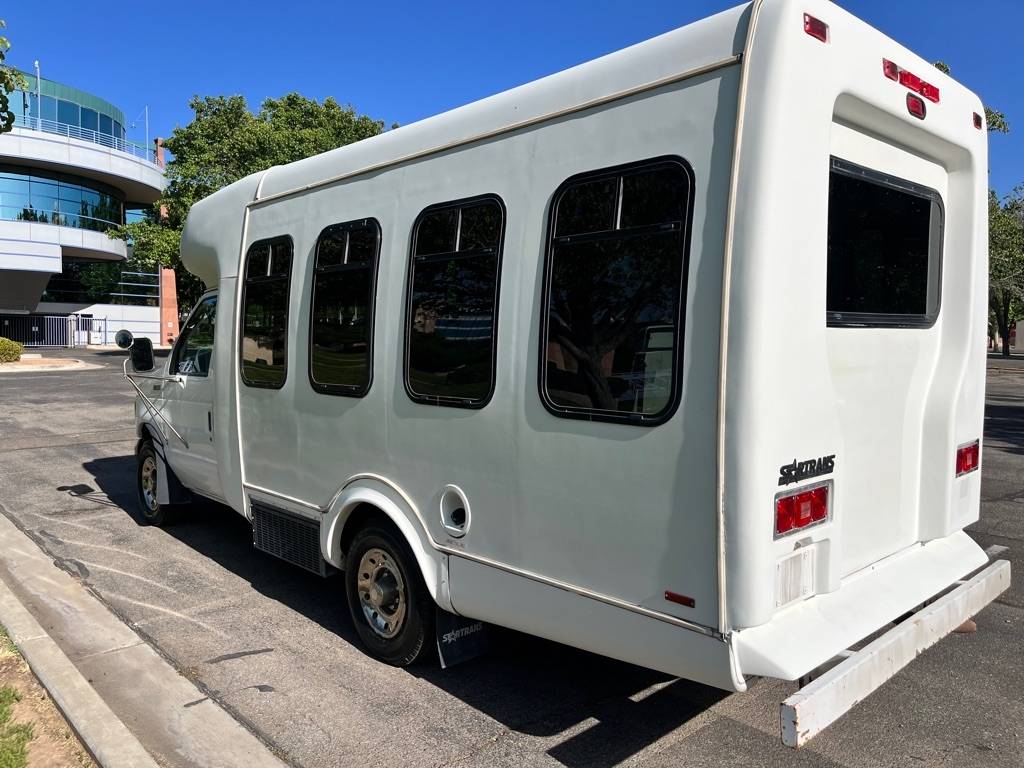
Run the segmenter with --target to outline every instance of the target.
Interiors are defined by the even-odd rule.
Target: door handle
[[[213,430],[213,420],[212,411],[208,411],[207,415],[208,417],[208,430],[212,436]]]

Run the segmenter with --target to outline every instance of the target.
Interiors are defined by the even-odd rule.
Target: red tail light
[[[886,78],[896,81],[913,92],[919,94],[933,103],[940,103],[940,92],[939,88],[925,81],[920,77],[909,71],[904,69],[890,60],[883,58],[883,73]],[[924,116],[912,112],[915,116],[922,117]]]
[[[817,487],[776,497],[775,520],[775,531],[776,537],[804,528],[827,519],[829,514],[829,494],[830,482]]]
[[[934,103],[938,103],[940,99],[940,91],[937,87],[926,82],[922,82],[919,92],[925,98]]]
[[[805,13],[803,17],[804,21],[804,31],[809,35],[823,42],[828,42],[828,25],[824,22],[810,15]]]
[[[958,477],[974,471],[978,469],[980,461],[980,444],[978,440],[958,447],[956,454],[956,476]]]
[[[912,90],[918,93],[923,83],[921,78],[906,70],[900,70],[899,75],[899,82],[903,85]]]
[[[925,119],[926,113],[926,107],[924,102],[920,97],[913,94],[907,94],[907,98],[906,100],[908,111],[915,117],[922,120]]]

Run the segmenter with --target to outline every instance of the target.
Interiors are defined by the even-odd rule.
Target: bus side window
[[[287,373],[287,346],[288,304],[293,245],[289,235],[256,242],[249,249],[246,260],[242,304],[241,377],[246,386],[278,389],[284,386]]]
[[[500,265],[505,215],[504,204],[495,195],[430,206],[419,215],[414,227],[407,305],[405,379],[406,390],[412,400],[426,404],[478,408],[485,406],[493,393],[495,373],[495,347]]]
[[[665,158],[571,177],[555,194],[552,204],[542,315],[540,392],[548,411],[563,417],[654,425],[669,419],[678,403],[689,232],[692,203],[692,169],[678,158]]]
[[[322,231],[317,240],[313,279],[310,336],[310,383],[315,390],[328,394],[362,397],[369,391],[372,378],[372,354],[375,282],[380,250],[381,229],[377,219],[368,218],[329,226]]]

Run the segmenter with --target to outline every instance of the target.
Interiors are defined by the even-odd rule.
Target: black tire
[[[407,666],[425,657],[433,646],[434,620],[434,605],[411,550],[401,536],[379,524],[371,523],[356,534],[346,554],[345,581],[346,594],[353,623],[368,653],[379,660],[394,666]],[[393,588],[405,602],[401,621],[395,621],[393,625],[385,623],[395,616],[398,603],[385,600],[379,607],[379,611],[360,595],[360,582],[367,584],[366,576],[375,584],[387,582],[392,568],[397,569],[401,589]],[[374,551],[384,553],[387,557],[377,562],[377,577],[369,571],[363,557],[374,558]],[[368,611],[387,627],[386,631],[374,626]]]
[[[144,521],[148,524],[158,526],[164,526],[173,520],[174,514],[174,508],[162,505],[156,500],[157,482],[156,464],[158,460],[152,442],[147,440],[140,449],[137,456],[137,499],[140,512]]]

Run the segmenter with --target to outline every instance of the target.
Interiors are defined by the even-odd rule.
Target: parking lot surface
[[[333,766],[882,766],[1024,766],[1024,586],[1024,370],[991,370],[988,384],[982,520],[970,530],[979,543],[1008,545],[1017,583],[978,617],[978,633],[949,636],[797,753],[780,746],[777,705],[797,686],[769,680],[756,680],[747,693],[733,695],[516,633],[496,631],[489,655],[443,672],[436,664],[402,670],[381,665],[361,653],[346,610],[340,577],[321,579],[252,549],[249,525],[230,510],[211,503],[195,504],[178,524],[161,530],[143,525],[135,508],[132,395],[120,376],[121,353],[75,350],[73,356],[101,367],[60,373],[20,373],[0,378],[0,511],[28,533],[58,566],[76,575],[183,672],[294,764],[311,768]]]

